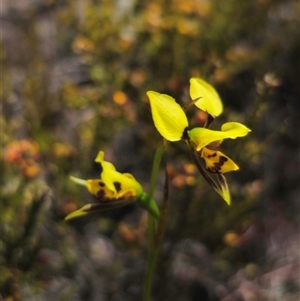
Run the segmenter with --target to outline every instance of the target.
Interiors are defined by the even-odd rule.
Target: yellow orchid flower
[[[228,138],[233,139],[245,136],[250,132],[250,129],[240,123],[234,122],[230,122],[223,124],[220,131],[211,130],[207,128],[213,119],[206,123],[205,127],[198,127],[188,131],[188,121],[185,112],[178,103],[176,103],[175,99],[167,95],[152,91],[148,91],[147,95],[150,101],[151,110],[154,124],[159,133],[168,141],[174,141],[185,140],[191,148],[191,153],[194,161],[201,173],[207,181],[222,197],[230,205],[230,197],[229,192],[225,178],[223,174],[230,171],[238,170],[239,168],[231,159],[219,151],[214,149],[213,144],[218,143],[223,140]],[[223,108],[222,103],[217,93],[212,86],[200,79],[192,78],[190,81],[190,94],[194,104],[202,110],[209,114],[208,118],[216,116],[222,113]],[[205,160],[206,171],[202,166],[195,152],[199,154]],[[218,182],[216,183],[207,172],[216,174]]]
[[[99,203],[88,204],[77,210],[69,214],[65,219],[66,220],[72,219],[81,216],[98,211],[102,211],[123,206],[136,201],[151,214],[157,218],[159,217],[159,210],[154,200],[149,198],[147,194],[144,191],[141,185],[134,177],[134,176],[128,173],[121,173],[117,171],[112,163],[104,160],[104,152],[100,151],[96,157],[95,162],[99,163],[101,167],[100,178],[98,179],[91,179],[85,180],[71,176],[70,179],[74,182],[87,188],[91,194],[97,197]]]

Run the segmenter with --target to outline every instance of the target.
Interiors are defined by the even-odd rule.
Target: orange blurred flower
[[[115,103],[121,106],[126,104],[128,101],[127,95],[124,92],[120,91],[115,91],[113,95],[113,99]]]
[[[73,50],[75,53],[92,52],[95,50],[95,46],[92,40],[89,39],[83,36],[77,36],[73,42],[72,46]]]
[[[41,156],[39,147],[36,142],[24,139],[25,140],[13,141],[6,145],[3,152],[3,159],[9,163],[13,164],[22,172],[25,177],[32,178],[37,176],[42,173],[42,168],[39,162]]]

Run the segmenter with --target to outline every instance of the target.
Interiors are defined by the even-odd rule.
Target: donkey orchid
[[[200,172],[208,182],[221,196],[225,200],[227,204],[230,204],[230,196],[225,177],[223,175],[224,173],[240,169],[232,160],[216,149],[220,145],[223,140],[228,138],[233,139],[245,136],[251,131],[247,127],[240,123],[234,122],[228,122],[222,125],[221,131],[215,131],[207,128],[215,117],[222,114],[223,106],[219,96],[215,89],[209,84],[202,79],[194,78],[190,78],[190,95],[192,99],[192,103],[202,110],[208,112],[208,118],[204,127],[199,127],[189,130],[188,127],[188,121],[185,112],[179,104],[171,96],[153,91],[148,91],[147,95],[150,101],[152,116],[155,126],[159,133],[167,140],[172,142],[182,140],[186,141],[190,147],[192,157]],[[206,169],[203,168],[198,159],[199,156],[205,160]],[[213,173],[217,176],[218,182],[216,183],[207,172]]]
[[[78,184],[86,187],[90,193],[94,195],[98,199],[98,203],[88,204],[77,210],[69,214],[65,219],[68,220],[91,213],[120,207],[136,201],[152,215],[157,218],[159,217],[159,210],[154,200],[149,198],[147,194],[144,191],[141,185],[134,177],[134,176],[128,173],[122,173],[118,172],[112,163],[104,160],[104,152],[100,151],[96,157],[95,162],[99,163],[101,167],[100,178],[98,179],[91,179],[85,180],[71,176],[71,180]]]

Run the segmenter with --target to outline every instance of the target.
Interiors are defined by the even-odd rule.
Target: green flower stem
[[[159,248],[155,242],[155,218],[149,214],[148,217],[148,250],[147,267],[145,280],[144,285],[143,297],[143,301],[149,301],[151,296],[151,290],[153,278],[153,274],[155,266]],[[162,143],[157,149],[155,155],[153,164],[152,169],[149,192],[148,196],[151,200],[153,197],[154,191],[158,174],[161,161],[164,151],[165,147]]]
[[[163,240],[163,238],[165,231],[167,218],[168,214],[169,202],[169,190],[168,175],[167,168],[165,168],[165,173],[164,192],[164,197],[162,206],[161,211],[161,213],[158,226],[157,228],[157,232],[156,237],[155,246],[157,250],[159,249]]]
[[[158,252],[158,250],[152,250],[150,254],[150,250],[148,253],[147,262],[147,270],[144,285],[143,297],[143,301],[150,301],[152,284],[153,280],[153,276],[157,258]]]
[[[164,144],[162,144],[158,146],[158,147],[155,154],[153,163],[151,176],[150,183],[149,193],[148,195],[151,200],[153,197],[154,192],[158,174],[161,161],[165,148]],[[152,250],[154,247],[155,225],[155,219],[150,214],[148,217],[148,250]]]
[[[147,266],[147,272],[145,281],[144,294],[144,299],[142,300],[146,301],[150,300],[152,283],[154,271],[161,244],[163,239],[164,234],[166,225],[168,209],[169,200],[168,195],[168,179],[167,168],[165,171],[164,198],[162,207],[161,214],[157,228],[153,249],[149,250]]]

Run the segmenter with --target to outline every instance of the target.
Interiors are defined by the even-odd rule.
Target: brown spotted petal
[[[109,189],[105,183],[100,179],[90,179],[86,181],[86,185],[90,193],[96,196],[100,202],[105,202],[110,201],[110,200],[115,198],[116,196],[116,192]]]
[[[229,191],[227,183],[225,178],[222,173],[215,173],[214,176],[218,178],[216,180],[212,178],[212,177],[207,170],[203,167],[202,166],[199,160],[199,156],[197,152],[193,147],[194,146],[190,145],[190,152],[193,160],[197,167],[199,171],[205,179],[210,186],[223,198],[225,202],[229,205],[231,204],[231,200]]]
[[[204,147],[200,152],[201,156],[205,161],[207,170],[213,173],[224,173],[236,170],[240,169],[239,168],[232,160],[221,152]]]
[[[136,196],[140,195],[143,191],[143,189],[139,182],[134,178],[134,176],[128,173],[121,173],[116,170],[113,164],[109,162],[104,160],[104,152],[100,151],[97,156],[95,161],[101,165],[101,172],[100,177],[103,182],[106,186],[107,190],[114,192],[115,196],[123,192],[130,190],[135,190]]]

